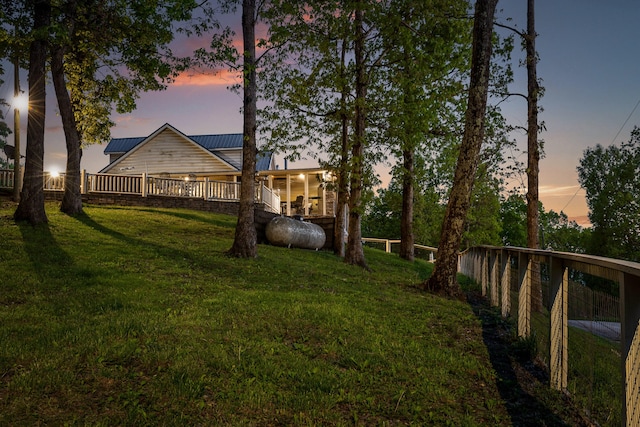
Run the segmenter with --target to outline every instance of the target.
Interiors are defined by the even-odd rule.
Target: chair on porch
[[[304,197],[303,195],[299,195],[298,197],[297,195],[295,202],[292,203],[292,211],[297,214],[301,214],[300,215],[304,214],[304,206],[303,201],[304,203]]]

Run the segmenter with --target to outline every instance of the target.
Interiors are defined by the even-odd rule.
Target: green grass
[[[245,260],[224,256],[232,242],[235,217],[180,210],[85,206],[85,215],[75,218],[58,213],[56,205],[48,205],[49,225],[34,227],[12,221],[13,206],[7,202],[0,207],[0,425],[449,425],[456,426],[511,425],[511,417],[497,389],[498,380],[482,338],[482,325],[467,302],[449,300],[418,291],[415,286],[431,274],[431,265],[425,262],[408,263],[377,250],[364,249],[372,272],[349,266],[330,253],[259,245],[259,259]]]

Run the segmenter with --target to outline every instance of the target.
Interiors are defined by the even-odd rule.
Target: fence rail
[[[393,245],[401,244],[401,240],[396,240],[376,238],[362,238],[362,243],[372,243],[372,246],[379,245],[384,245],[385,252],[389,253],[393,252]],[[420,251],[423,251],[427,253],[428,259],[431,263],[435,260],[435,256],[437,253],[437,248],[416,244],[414,244],[414,248]]]
[[[481,284],[482,290],[492,305],[500,308],[503,316],[511,316],[516,319],[519,336],[525,338],[533,336],[543,337],[546,342],[545,355],[550,374],[550,383],[553,388],[566,391],[579,374],[576,367],[579,359],[593,356],[597,342],[577,350],[571,345],[569,337],[578,342],[576,328],[585,329],[584,324],[594,333],[609,339],[609,354],[599,356],[612,366],[618,366],[618,372],[609,375],[617,378],[598,378],[600,368],[591,363],[590,384],[586,388],[600,386],[603,381],[615,385],[604,391],[619,402],[608,401],[601,420],[595,419],[603,425],[639,426],[640,420],[640,263],[631,262],[586,255],[518,248],[482,246],[469,249],[460,255],[459,271]],[[603,279],[615,285],[618,295],[594,296],[593,290],[587,289],[595,283],[603,283]],[[587,392],[574,384],[571,390],[577,394]],[[604,326],[614,329],[614,335],[608,334]],[[594,415],[598,409],[584,408]],[[586,399],[591,402],[596,392],[591,390],[592,395]],[[542,302],[542,307],[536,307],[537,298]]]
[[[90,174],[83,171],[81,179],[81,190],[83,194],[90,193],[136,194],[145,197],[151,195],[162,196],[200,198],[207,200],[217,200],[238,201],[240,197],[240,183],[219,181],[201,180],[178,179],[148,176],[144,174],[135,176],[103,174]],[[256,202],[265,204],[265,210],[280,213],[280,195],[261,183],[256,188]],[[44,173],[44,189],[52,191],[64,191],[64,174],[54,174]],[[0,187],[13,188],[13,170],[0,170]]]

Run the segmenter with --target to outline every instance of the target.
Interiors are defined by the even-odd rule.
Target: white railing
[[[618,303],[619,321],[612,315],[594,314],[591,319],[580,320],[594,328],[599,328],[602,319],[620,329],[619,349],[611,350],[601,358],[608,358],[612,365],[621,367],[621,375],[617,379],[622,386],[619,406],[610,401],[610,412],[615,405],[623,426],[640,426],[640,263],[579,254],[508,247],[498,247],[482,246],[469,249],[460,255],[459,272],[481,283],[483,293],[493,306],[500,307],[503,317],[512,316],[516,320],[518,335],[524,338],[533,336],[544,337],[544,343],[550,374],[550,384],[553,388],[566,391],[569,380],[577,378],[576,365],[568,365],[578,357],[595,352],[593,348],[589,347],[576,350],[574,346],[570,355],[569,326],[574,327],[576,321],[570,318],[570,313],[575,316],[575,310],[569,310],[576,305],[578,297],[571,289],[571,278],[583,281],[582,286],[586,286],[585,278],[593,276],[616,283],[619,288]],[[538,312],[532,302],[534,298],[544,304]],[[587,388],[571,390],[575,393],[583,393]],[[611,386],[610,390],[618,390],[618,386]]]
[[[12,170],[8,170],[2,169],[4,170],[0,170],[0,188],[13,188],[14,184],[14,171]]]
[[[258,189],[260,198],[259,200],[264,204],[266,210],[276,213],[280,213],[281,209],[281,201],[279,193],[279,190],[275,190],[271,189],[264,185],[260,185]]]
[[[206,193],[206,198],[210,200],[240,200],[240,183],[235,182],[213,181],[209,181],[207,186]]]
[[[392,252],[392,245],[400,244],[402,240],[395,240],[376,238],[362,238],[361,240],[365,243],[371,243],[384,245],[385,252],[390,253]],[[431,263],[435,260],[435,256],[437,253],[437,248],[416,244],[414,244],[414,248],[428,253],[428,259]]]
[[[119,193],[120,194],[142,194],[142,176],[136,176],[112,175],[100,174],[86,174],[86,185],[85,187],[87,192]]]
[[[44,190],[64,190],[64,176],[59,174],[51,174],[45,171],[44,178]]]
[[[88,193],[136,194],[145,197],[150,195],[161,196],[198,198],[209,200],[238,201],[240,197],[240,183],[235,182],[211,181],[207,178],[201,181],[148,176],[144,174],[136,176],[103,174],[90,174],[83,172],[81,180],[82,192]],[[256,187],[256,202],[265,204],[265,210],[280,214],[280,196],[275,192],[262,184]],[[44,179],[44,189],[51,191],[64,191],[64,174],[54,175],[45,172]],[[0,170],[0,188],[13,188],[13,170]]]

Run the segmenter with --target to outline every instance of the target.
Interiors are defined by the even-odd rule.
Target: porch
[[[169,197],[199,199],[207,201],[230,202],[238,202],[240,197],[240,184],[238,177],[233,177],[234,181],[221,181],[191,174],[181,177],[152,176],[145,173],[138,175],[106,174],[94,174],[81,171],[81,191],[82,195],[93,194],[135,195],[145,198],[151,196],[165,196]],[[283,170],[265,171],[258,175],[255,198],[256,203],[262,204],[266,212],[290,216],[301,215],[307,217],[335,215],[335,193],[327,189],[331,178],[326,171],[318,169],[309,170]],[[44,190],[53,192],[64,191],[64,174],[44,172]],[[0,188],[11,189],[14,184],[13,170],[0,170]]]

